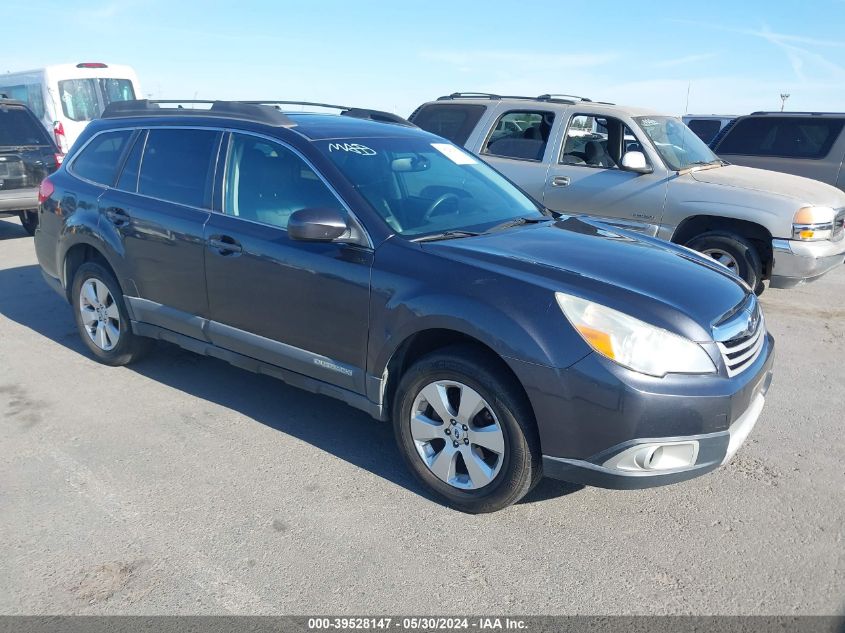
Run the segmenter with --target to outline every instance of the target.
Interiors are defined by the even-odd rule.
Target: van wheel
[[[38,219],[37,212],[33,211],[20,211],[19,214],[20,221],[25,231],[31,236],[33,236],[38,225]]]
[[[533,414],[525,398],[511,378],[484,354],[470,346],[454,346],[422,358],[404,374],[399,384],[393,408],[393,425],[399,449],[410,469],[419,480],[457,509],[470,513],[494,512],[513,504],[529,492],[542,476],[541,450]]]
[[[703,254],[723,265],[745,281],[758,295],[762,293],[764,288],[762,280],[762,264],[760,256],[754,245],[744,238],[729,232],[714,231],[699,235],[687,242],[686,246]]]
[[[133,334],[120,287],[113,275],[101,265],[94,262],[86,262],[80,266],[74,278],[71,295],[76,324],[84,343],[98,361],[106,365],[117,366],[125,365],[141,357],[151,346],[150,340]]]

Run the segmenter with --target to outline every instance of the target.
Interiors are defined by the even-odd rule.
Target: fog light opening
[[[633,471],[667,471],[688,468],[695,465],[697,458],[699,445],[697,441],[680,442],[652,443],[637,445],[626,450],[607,461],[604,466],[610,468]]]

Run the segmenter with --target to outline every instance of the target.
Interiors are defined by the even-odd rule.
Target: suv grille
[[[749,303],[736,313],[725,322],[713,329],[730,337],[725,340],[716,341],[726,367],[728,375],[732,377],[744,371],[755,361],[761,352],[765,341],[766,330],[763,315],[756,298],[752,295]]]

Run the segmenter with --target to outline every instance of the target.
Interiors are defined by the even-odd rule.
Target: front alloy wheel
[[[458,489],[471,490],[479,489],[491,483],[501,469],[505,454],[505,442],[502,428],[491,407],[474,389],[456,381],[436,381],[425,386],[417,396],[411,409],[410,430],[418,454],[428,469],[442,481]]]

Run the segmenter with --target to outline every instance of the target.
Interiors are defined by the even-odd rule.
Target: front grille
[[[716,341],[724,362],[728,375],[732,377],[739,374],[749,367],[757,358],[761,352],[765,343],[766,333],[764,318],[756,298],[752,295],[747,305],[737,312],[715,330],[725,333],[726,339]]]

